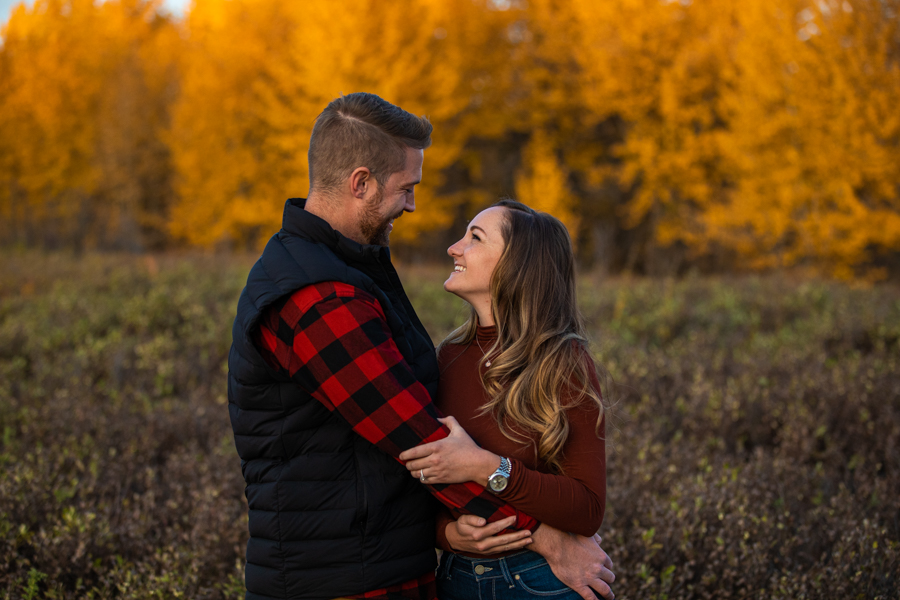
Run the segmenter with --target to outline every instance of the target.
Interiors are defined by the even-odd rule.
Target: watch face
[[[496,492],[500,492],[504,490],[507,486],[508,482],[508,478],[500,474],[496,474],[491,477],[489,481],[489,485],[492,491]]]

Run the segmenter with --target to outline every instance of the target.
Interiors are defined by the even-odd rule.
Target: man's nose
[[[403,207],[406,212],[414,212],[416,208],[414,195],[410,194],[409,198]]]

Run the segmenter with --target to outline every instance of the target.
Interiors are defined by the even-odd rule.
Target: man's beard
[[[389,228],[391,221],[402,216],[402,210],[398,215],[389,216],[385,218],[381,216],[378,209],[383,199],[384,194],[381,188],[367,205],[363,214],[360,228],[363,239],[369,244],[384,246],[389,246],[389,237],[390,233]]]

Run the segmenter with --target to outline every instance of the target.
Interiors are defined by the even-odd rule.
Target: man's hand
[[[531,531],[526,530],[515,531],[508,534],[497,535],[506,528],[515,526],[516,516],[509,517],[486,525],[486,519],[472,515],[462,515],[458,520],[447,524],[445,531],[447,540],[455,551],[484,554],[493,554],[520,549],[532,543]]]
[[[601,538],[596,534],[592,537],[586,537],[560,531],[543,523],[532,536],[534,542],[529,549],[541,554],[547,561],[556,577],[579,594],[586,600],[596,600],[595,591],[608,600],[613,600],[615,596],[609,586],[616,580],[612,570],[613,564],[610,558],[600,546]]]

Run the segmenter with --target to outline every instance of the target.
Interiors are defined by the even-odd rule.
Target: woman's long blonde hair
[[[481,380],[489,398],[482,408],[482,415],[489,412],[494,415],[503,434],[510,440],[523,442],[522,436],[514,433],[509,426],[517,427],[521,433],[538,433],[537,455],[556,472],[561,472],[562,451],[569,432],[569,423],[563,398],[568,397],[595,403],[600,410],[597,426],[599,430],[604,408],[601,396],[591,384],[591,371],[596,369],[587,346],[584,323],[576,302],[574,253],[568,231],[558,219],[512,200],[502,200],[493,205],[506,208],[501,229],[506,246],[492,274],[490,287],[492,312],[498,332],[498,339],[486,353],[493,357]],[[476,339],[477,314],[472,310],[466,323],[451,333],[443,343],[470,344]]]

